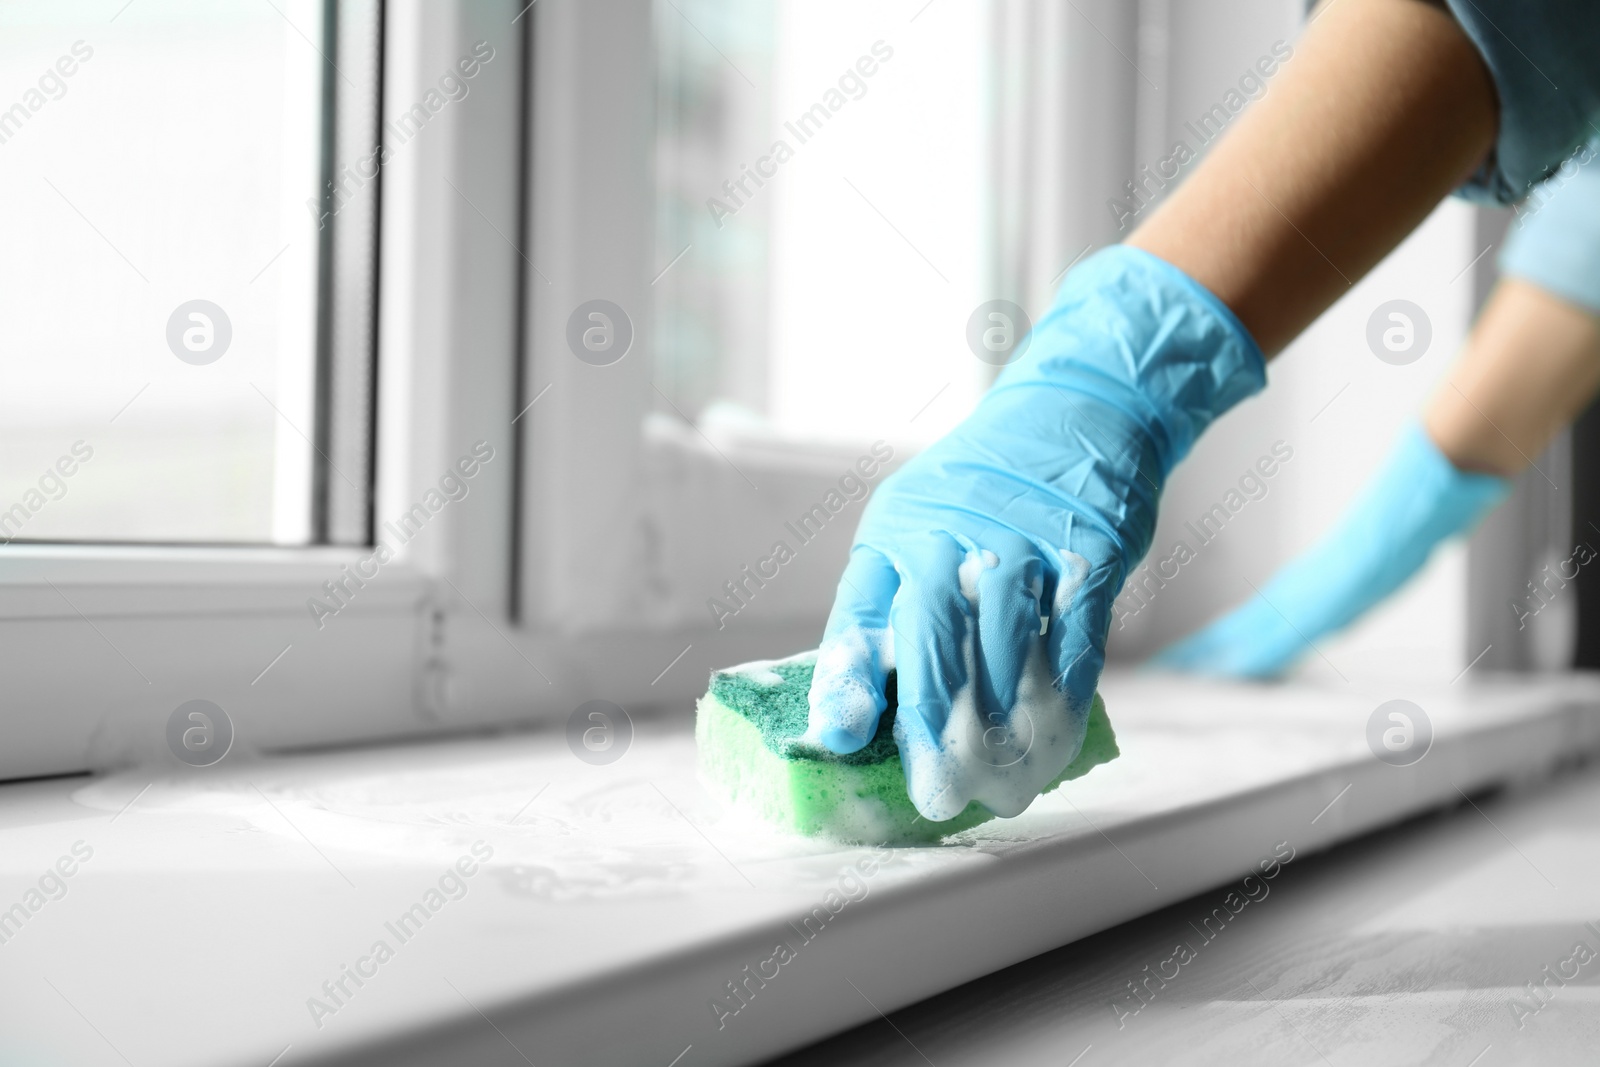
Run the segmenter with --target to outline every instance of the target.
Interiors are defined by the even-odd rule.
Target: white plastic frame
[[[0,780],[63,773],[135,761],[168,762],[166,720],[185,700],[208,699],[228,713],[239,754],[558,718],[593,696],[626,703],[680,699],[704,681],[683,652],[691,626],[573,631],[541,602],[537,568],[525,568],[524,626],[512,621],[513,519],[517,470],[519,284],[606,287],[649,257],[648,169],[636,158],[616,190],[590,184],[595,171],[559,158],[565,144],[580,155],[603,143],[594,126],[630,106],[648,120],[649,10],[645,2],[545,3],[538,9],[508,0],[391,0],[386,11],[383,115],[390,120],[416,103],[438,108],[382,167],[375,526],[392,555],[378,567],[371,548],[253,548],[0,545],[0,660],[5,676],[6,743],[0,746]],[[587,482],[555,484],[556,498],[528,493],[524,518],[530,559],[546,552],[552,527],[588,536],[574,509],[613,483],[603,466]],[[549,490],[564,451],[550,443],[586,420],[574,400],[557,396],[537,412],[563,411],[555,425],[528,424],[526,482]],[[464,499],[445,505],[404,545],[388,525],[428,498],[475,448],[495,456],[477,468]],[[567,355],[545,298],[527,304],[532,368],[590,371]],[[811,637],[812,623],[748,628],[722,642],[718,658],[740,658]],[[564,214],[579,223],[632,194],[635,213],[618,215],[609,247],[539,223]],[[466,96],[439,104],[441,79],[477,58]],[[535,108],[524,106],[524,38],[538,40]],[[531,147],[535,221],[530,244],[521,195],[525,146]],[[640,126],[617,140],[645,152],[649,130]],[[588,64],[574,45],[585,40],[604,58]],[[541,123],[538,142],[521,135],[527,120]],[[343,602],[327,595],[328,581],[344,586]],[[635,430],[644,404],[626,416]],[[313,612],[313,598],[338,612]]]
[[[384,119],[423,105],[432,116],[382,167],[375,528],[394,555],[358,588],[346,574],[373,574],[372,549],[266,549],[0,547],[0,640],[11,743],[0,748],[0,778],[65,772],[140,758],[166,760],[165,721],[184,700],[209,699],[229,713],[242,749],[279,749],[567,718],[585,700],[686,706],[712,666],[798,650],[816,641],[856,514],[844,514],[736,620],[720,629],[704,604],[855,463],[856,453],[754,441],[713,443],[685,424],[647,442],[646,418],[654,408],[649,287],[659,268],[652,218],[652,5],[646,0],[389,0],[385,14]],[[567,318],[580,303],[600,297],[625,307],[633,320],[633,350],[609,367],[580,362],[566,345]],[[475,447],[495,455],[477,468],[465,499],[445,505],[403,546],[388,525],[428,497]],[[307,604],[331,581],[348,583],[348,606],[317,619]],[[478,67],[459,100],[437,91],[473,57]]]
[[[377,507],[379,520],[399,518],[481,440],[493,442],[497,458],[479,470],[465,499],[442,508],[407,545],[387,533],[393,557],[377,568],[371,548],[236,548],[6,545],[0,550],[0,661],[4,663],[7,740],[0,748],[0,778],[64,773],[131,760],[166,759],[165,719],[182,702],[203,697],[221,706],[234,726],[237,750],[303,746],[433,730],[451,723],[447,669],[437,651],[444,622],[440,590],[502,619],[510,564],[509,523],[513,458],[506,426],[514,365],[516,252],[493,227],[516,229],[522,37],[511,4],[402,1],[387,5],[384,116],[422,100],[478,41],[487,41],[496,54],[470,81],[467,95],[442,107],[384,166],[381,253]],[[313,597],[340,610],[319,618],[309,607]],[[325,581],[344,584],[343,602],[327,596]]]

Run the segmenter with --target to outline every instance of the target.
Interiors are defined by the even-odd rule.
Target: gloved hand
[[[1509,480],[1497,476],[1460,472],[1438,449],[1420,425],[1407,425],[1383,468],[1345,512],[1339,523],[1306,553],[1288,564],[1246,604],[1160,653],[1152,664],[1161,668],[1212,675],[1263,679],[1278,676],[1311,649],[1311,642],[1345,627],[1406,582],[1426,561],[1437,544],[1475,524],[1508,493]]]
[[[967,420],[883,482],[863,514],[821,645],[810,694],[809,738],[839,754],[855,751],[870,741],[885,705],[886,673],[896,670],[898,707],[894,728],[914,805],[930,821],[949,820],[975,799],[1000,816],[1016,816],[1078,754],[1100,669],[1113,599],[1151,541],[1160,489],[1168,473],[1215,417],[1264,385],[1264,361],[1252,338],[1219,300],[1176,268],[1143,251],[1119,245],[1099,252],[1071,272],[1020,360],[1010,365]]]

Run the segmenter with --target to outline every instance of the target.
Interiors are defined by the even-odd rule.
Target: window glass
[[[0,540],[51,540],[305,543],[311,527],[318,229],[315,209],[320,163],[323,8],[310,0],[220,4],[206,0],[121,0],[67,5],[47,0],[9,0],[0,7],[0,202],[6,204],[5,255],[0,257]]]
[[[936,4],[920,12],[915,4],[837,0],[660,0],[655,13],[658,69],[656,351],[663,411],[714,429],[734,427],[796,440],[931,440],[965,415],[992,377],[994,366],[975,358],[966,341],[967,320],[992,287],[991,190],[986,103],[989,4]]]

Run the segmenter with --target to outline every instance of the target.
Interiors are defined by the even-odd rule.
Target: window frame
[[[165,719],[186,699],[209,698],[230,714],[240,752],[283,750],[561,719],[584,700],[601,697],[631,708],[684,700],[702,689],[705,667],[813,643],[818,619],[756,623],[720,636],[712,653],[688,654],[715,632],[707,624],[571,627],[550,609],[549,572],[526,564],[551,550],[553,531],[582,543],[598,492],[626,500],[625,478],[561,478],[559,444],[636,431],[650,395],[647,347],[621,365],[634,392],[628,411],[606,405],[609,384],[589,392],[590,409],[572,401],[527,407],[550,380],[573,385],[588,370],[565,350],[561,305],[573,292],[610,291],[644,309],[653,242],[648,157],[643,147],[608,192],[633,198],[634,223],[620,224],[597,168],[575,159],[605,141],[587,134],[631,108],[648,121],[651,24],[648,0],[534,7],[502,0],[388,0],[384,16],[383,91],[386,117],[416,98],[482,40],[496,50],[463,99],[384,165],[379,244],[373,498],[376,528],[414,504],[480,440],[496,449],[461,503],[449,505],[320,630],[308,604],[326,582],[369,559],[372,547],[14,544],[0,547],[0,643],[13,679],[10,722],[23,741],[0,751],[0,779],[69,773],[140,759],[177,766],[165,751]],[[637,456],[601,449],[623,471]],[[648,312],[642,310],[635,328],[648,337]],[[585,43],[601,58],[579,63]],[[557,566],[593,563],[568,555]]]
[[[654,577],[629,550],[631,534],[650,536],[654,519],[638,501],[650,485],[641,435],[655,404],[651,283],[659,274],[651,148],[655,111],[654,10],[650,0],[596,0],[532,6],[528,209],[530,257],[523,290],[526,312],[525,382],[519,406],[525,444],[519,487],[518,642],[554,681],[534,698],[562,718],[587,699],[606,699],[624,706],[688,702],[703,692],[710,668],[815,646],[837,576],[817,554],[809,557],[821,584],[811,583],[814,603],[798,613],[759,615],[719,629],[703,602],[738,572],[696,575],[668,616],[646,612],[638,588]],[[709,500],[719,508],[741,499],[744,472],[757,471],[764,496],[801,510],[850,464],[835,448],[822,449],[719,446],[707,441],[691,475],[721,479]],[[568,319],[581,303],[600,297],[625,308],[633,328],[632,348],[614,364],[596,367],[578,359],[567,345]],[[712,558],[749,562],[751,549],[769,547],[776,520],[724,530],[707,515],[679,515],[679,526],[693,518]],[[839,530],[835,549],[841,567],[849,531]],[[790,588],[808,583],[791,576]]]
[[[785,574],[785,594],[804,586],[788,610],[767,611],[769,592],[751,602],[758,609],[719,629],[705,603],[782,533],[781,519],[801,513],[847,469],[857,453],[784,442],[704,442],[702,462],[684,461],[684,484],[706,488],[694,514],[651,513],[636,499],[652,487],[638,439],[642,422],[656,408],[651,285],[676,250],[656,248],[650,138],[619,135],[655,126],[651,0],[587,0],[582,4],[535,5],[529,175],[532,270],[524,290],[529,312],[525,403],[539,401],[528,421],[520,495],[523,562],[517,579],[521,621],[534,646],[557,648],[572,669],[605,681],[586,695],[614,700],[686,700],[703,691],[706,669],[816,646],[848,547],[849,530],[828,530],[838,543],[801,554],[806,575]],[[1063,79],[1066,91],[1080,91],[1090,75],[1107,75],[1124,97],[1068,122],[1080,154],[1119,174],[1130,166],[1137,77],[1110,48],[1109,55]],[[609,299],[630,313],[634,348],[618,362],[598,368],[577,360],[567,347],[568,317],[583,301]],[[1086,233],[1101,243],[1108,225],[1099,203],[1054,214],[1043,257],[1063,263],[1060,247],[1079,248]],[[700,551],[652,570],[615,527],[635,523],[637,538],[671,545],[692,521]],[[1120,35],[1124,52],[1136,47],[1136,24],[1110,0],[1097,0],[1089,9]],[[662,580],[683,585],[665,616],[648,616],[642,589]],[[1105,48],[1099,36],[1084,27],[1073,37],[1074,49]],[[655,678],[681,652],[685,658],[659,681]],[[844,513],[838,525],[853,527],[858,513]],[[752,477],[759,494],[743,495]],[[698,430],[682,428],[693,445]]]
[[[496,449],[462,502],[449,504],[320,630],[307,602],[372,548],[0,545],[0,641],[23,680],[11,705],[29,743],[0,753],[0,778],[78,771],[139,757],[177,766],[165,749],[165,720],[183,700],[209,698],[230,713],[242,751],[275,751],[456,731],[564,721],[584,701],[603,698],[627,709],[688,705],[713,667],[814,646],[831,596],[836,566],[821,548],[808,557],[809,576],[784,579],[804,604],[790,611],[754,612],[721,629],[702,603],[720,588],[724,559],[748,561],[789,506],[801,510],[848,466],[837,454],[757,443],[730,456],[710,443],[693,474],[721,477],[706,499],[731,509],[745,489],[726,465],[758,472],[766,514],[724,531],[703,514],[678,517],[712,533],[710,570],[685,581],[687,610],[661,617],[631,610],[642,574],[636,558],[616,551],[618,526],[640,522],[638,500],[649,476],[638,441],[654,403],[650,283],[658,273],[649,131],[654,123],[651,0],[587,0],[580,4],[530,4],[523,0],[385,0],[381,67],[385,119],[415,102],[481,40],[496,50],[461,101],[451,103],[383,166],[379,230],[373,500],[375,529],[418,502],[480,440]],[[571,309],[598,296],[630,309],[634,349],[606,368],[580,362],[566,346]],[[12,639],[36,630],[39,643],[75,627],[83,648],[67,654]],[[833,534],[841,563],[854,515]],[[142,682],[123,660],[139,663],[151,677]]]
[[[382,71],[385,100],[417,99],[478,40],[491,40],[499,61],[474,78],[469,95],[384,165],[378,260],[375,510],[379,523],[416,503],[475,441],[498,435],[497,457],[471,482],[469,495],[430,521],[427,537],[405,546],[321,628],[307,605],[323,585],[372,556],[371,546],[312,545],[303,547],[17,543],[0,546],[0,640],[11,685],[6,704],[13,743],[0,748],[0,780],[68,773],[135,760],[165,759],[164,721],[179,702],[202,697],[223,706],[235,726],[237,751],[250,752],[423,733],[487,721],[507,709],[493,678],[458,700],[457,672],[441,654],[446,620],[469,611],[490,628],[504,628],[509,584],[513,449],[507,436],[518,302],[513,284],[469,284],[449,263],[484,264],[481,273],[514,277],[517,254],[486,220],[517,228],[521,39],[514,5],[453,0],[386,3]]]

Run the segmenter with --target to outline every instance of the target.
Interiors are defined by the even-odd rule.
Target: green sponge
[[[985,806],[973,801],[953,819],[932,823],[918,814],[907,793],[901,761],[892,731],[896,705],[893,674],[889,677],[888,706],[870,743],[852,754],[836,755],[804,742],[814,654],[713,672],[708,692],[698,703],[696,734],[702,778],[729,801],[793,832],[843,841],[895,844],[929,843],[994,818]],[[1078,755],[1044,790],[1051,790],[1118,756],[1119,750],[1101,698],[1096,694],[1089,714],[1085,739]]]

